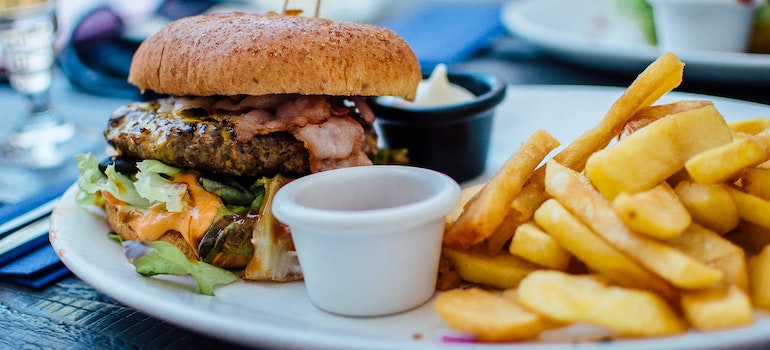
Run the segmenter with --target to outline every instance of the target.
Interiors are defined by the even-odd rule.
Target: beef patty
[[[236,125],[230,119],[208,114],[205,110],[197,109],[187,110],[182,113],[172,113],[165,110],[157,101],[130,104],[116,110],[111,117],[104,133],[108,143],[116,149],[120,155],[143,159],[155,159],[173,166],[220,174],[240,176],[269,176],[280,174],[291,177],[310,173],[309,153],[304,144],[289,132],[279,131],[255,135],[247,140],[238,141],[236,137]],[[365,154],[371,158],[376,154],[376,134],[371,124],[366,122],[351,107],[350,116],[363,125],[365,132],[365,139],[362,149]]]

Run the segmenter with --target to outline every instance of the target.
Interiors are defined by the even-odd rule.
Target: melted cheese
[[[197,252],[197,247],[203,235],[212,224],[223,204],[220,198],[204,189],[198,184],[196,176],[190,173],[182,173],[174,178],[173,182],[186,184],[188,188],[189,202],[187,207],[181,212],[168,212],[163,203],[154,205],[144,214],[134,216],[129,223],[141,240],[156,241],[167,231],[178,231],[182,236],[193,248]]]

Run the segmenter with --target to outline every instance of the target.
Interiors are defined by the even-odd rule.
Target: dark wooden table
[[[77,277],[70,276],[43,290],[34,290],[5,283],[0,283],[0,349],[203,349],[220,348],[237,349],[241,347],[236,344],[229,344],[207,336],[189,332],[126,307],[96,291]]]
[[[0,282],[0,348],[5,349],[61,349],[144,349],[167,348],[199,349],[212,348],[238,348],[238,344],[230,344],[214,338],[188,331],[133,310],[98,292],[76,277],[70,276],[43,290],[35,290]],[[614,73],[583,68],[545,55],[521,40],[510,36],[504,36],[496,40],[491,48],[462,63],[455,64],[452,69],[485,71],[497,74],[510,84],[574,84],[627,86],[636,75]],[[770,82],[764,87],[706,83],[685,83],[677,91],[697,92],[770,104],[770,95],[766,92]],[[100,107],[95,107],[91,112],[95,120],[105,120],[109,109],[123,102],[118,100],[100,99]],[[65,94],[75,94],[66,83],[58,82],[58,90]]]

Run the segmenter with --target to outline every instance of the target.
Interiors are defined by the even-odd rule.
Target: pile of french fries
[[[666,336],[692,331],[710,331],[752,325],[758,309],[770,309],[770,117],[727,123],[710,101],[685,101],[653,106],[658,99],[681,84],[684,63],[668,52],[649,65],[613,104],[600,123],[547,160],[548,156],[560,143],[544,130],[533,133],[488,182],[464,189],[462,204],[447,217],[443,257],[452,266],[441,270],[439,285],[446,289],[458,286],[442,283],[442,279],[468,282],[462,286],[439,294],[433,306],[450,328],[471,334],[483,342],[525,341],[538,338],[544,332],[577,324],[589,324],[608,330],[616,338]]]

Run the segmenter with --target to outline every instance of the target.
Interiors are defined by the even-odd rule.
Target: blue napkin
[[[46,286],[71,273],[61,261],[51,245],[47,241],[47,236],[46,239],[44,243],[33,249],[26,254],[1,266],[0,267],[0,281],[4,281],[18,284],[38,289]]]
[[[493,39],[506,32],[500,20],[501,3],[497,2],[457,1],[431,1],[420,5],[413,11],[386,18],[377,24],[390,29],[403,37],[412,47],[423,69],[429,72],[436,64],[443,63],[449,64],[468,59],[479,51],[489,47]]]
[[[70,274],[69,270],[63,264],[49,242],[48,235],[42,235],[12,250],[0,255],[0,281],[13,283],[37,289],[45,287]],[[0,209],[0,224],[5,223],[36,208],[41,205],[57,198],[72,184],[73,180],[68,180],[54,186],[50,187],[27,199],[15,204],[4,204]]]

